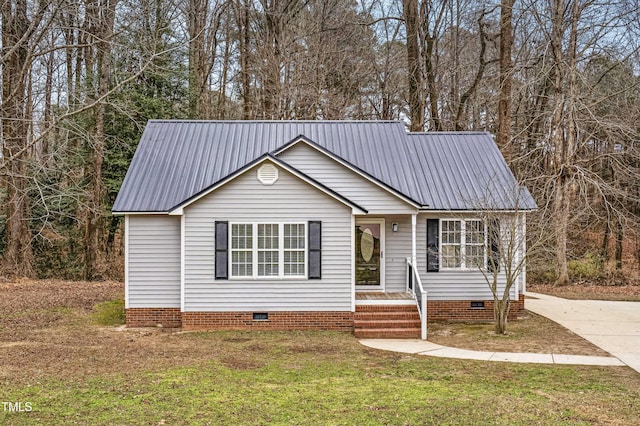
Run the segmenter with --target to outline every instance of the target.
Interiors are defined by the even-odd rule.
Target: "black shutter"
[[[321,221],[308,221],[308,279],[321,279]]]
[[[228,221],[215,221],[215,279],[228,279]]]
[[[498,219],[495,219],[490,221],[489,238],[489,245],[490,251],[487,257],[487,267],[488,271],[493,272],[499,272],[500,268],[500,223]]]
[[[427,272],[438,272],[439,270],[439,219],[427,219]]]

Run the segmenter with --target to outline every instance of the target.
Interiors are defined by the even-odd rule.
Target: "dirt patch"
[[[243,343],[251,341],[251,339],[249,338],[228,338],[223,340],[226,342],[239,343]]]
[[[98,302],[123,298],[124,284],[117,282],[74,282],[54,280],[24,280],[0,284],[0,312],[3,316],[0,320],[0,341],[20,341],[26,339],[38,330],[67,325],[74,320],[81,321],[86,321],[85,316],[92,311],[93,306]]]
[[[336,348],[324,345],[310,344],[294,344],[290,346],[289,351],[293,353],[304,353],[325,354],[329,354],[335,352]]]
[[[254,360],[243,359],[236,357],[228,357],[228,356],[221,359],[222,364],[231,369],[238,370],[251,370],[259,368],[263,366],[265,362],[258,362]]]

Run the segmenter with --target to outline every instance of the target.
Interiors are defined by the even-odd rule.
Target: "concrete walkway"
[[[496,361],[520,363],[566,364],[609,366],[621,366],[626,365],[618,359],[613,357],[588,356],[555,354],[525,353],[489,352],[468,350],[442,346],[427,341],[406,339],[362,339],[359,343],[372,348],[397,352],[432,356],[439,357],[464,359],[488,361]]]
[[[528,310],[551,319],[611,354],[636,371],[640,372],[640,302],[597,301],[593,300],[571,300],[529,292],[525,301],[525,306]]]
[[[525,304],[526,309],[548,318],[570,330],[614,356],[608,357],[554,354],[493,352],[474,351],[442,346],[427,341],[406,339],[365,339],[359,340],[363,345],[378,349],[397,352],[442,357],[489,361],[497,361],[523,363],[566,364],[610,366],[620,366],[627,365],[640,373],[640,302],[595,301],[591,300],[571,300],[535,293],[527,293]]]

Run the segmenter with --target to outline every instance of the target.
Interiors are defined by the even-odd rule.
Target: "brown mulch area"
[[[608,353],[558,324],[546,318],[527,311],[525,315],[517,320],[508,322],[506,335],[495,335],[493,324],[483,323],[458,323],[434,322],[429,324],[429,340],[436,344],[479,351],[516,352],[548,353],[599,356],[610,356]]]
[[[337,357],[344,356],[344,339],[336,339],[335,335],[318,333],[277,333],[258,335],[253,332],[181,333],[168,329],[126,329],[122,327],[106,327],[97,325],[91,315],[92,309],[97,303],[123,298],[123,284],[118,282],[73,282],[53,280],[18,280],[0,283],[0,389],[3,382],[34,383],[41,379],[58,379],[71,380],[75,377],[106,374],[125,374],[129,371],[147,371],[186,365],[195,366],[214,361],[244,369],[258,367],[264,363],[260,346],[265,339],[277,340],[287,350],[294,352],[304,347],[329,350]],[[601,355],[597,349],[561,327],[531,315],[530,318],[510,323],[508,336],[494,336],[491,324],[473,325],[466,329],[454,325],[430,326],[430,340],[442,344],[473,349],[504,351],[534,351]]]
[[[575,300],[602,300],[625,301],[640,301],[640,285],[609,285],[595,284],[583,282],[562,286],[557,286],[546,284],[528,284],[527,289],[528,291],[550,295]]]

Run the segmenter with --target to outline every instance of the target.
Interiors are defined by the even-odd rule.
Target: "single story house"
[[[492,320],[493,299],[485,277],[496,271],[499,285],[504,289],[505,271],[490,266],[503,244],[493,240],[488,212],[514,225],[524,235],[526,213],[537,207],[528,190],[519,186],[491,136],[484,132],[408,133],[401,121],[199,121],[151,120],[146,127],[112,210],[125,218],[125,288],[127,325],[178,327],[185,329],[326,329],[355,331],[359,337],[424,337],[425,319]],[[522,271],[510,293],[512,317],[523,311],[526,274]],[[523,243],[508,261],[517,262],[523,259]]]

